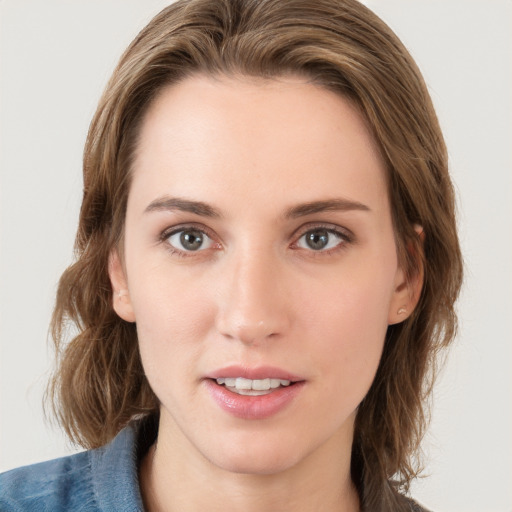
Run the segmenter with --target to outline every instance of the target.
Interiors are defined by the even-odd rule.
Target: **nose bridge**
[[[223,300],[218,312],[218,329],[225,336],[251,344],[283,333],[288,324],[288,309],[284,295],[284,277],[280,272],[280,265],[279,258],[270,250],[247,247],[233,254],[224,274],[223,295]]]

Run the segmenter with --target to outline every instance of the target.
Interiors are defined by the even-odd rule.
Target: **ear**
[[[113,293],[113,308],[119,317],[128,322],[135,322],[135,316],[128,289],[126,275],[123,265],[118,252],[116,249],[112,249],[109,256],[108,269],[109,277],[111,282]]]
[[[414,274],[408,278],[405,271],[401,268],[398,269],[395,279],[395,287],[388,314],[388,325],[397,324],[407,319],[413,312],[417,305],[420,298],[424,280],[424,271],[422,255],[418,253],[416,247],[420,247],[420,251],[422,251],[425,235],[422,227],[417,225],[414,228],[421,243],[415,246],[411,243],[407,249],[416,261],[416,270]]]

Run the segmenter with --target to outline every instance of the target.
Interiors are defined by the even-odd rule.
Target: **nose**
[[[259,253],[240,255],[233,258],[227,263],[220,279],[222,283],[219,287],[219,305],[217,313],[217,328],[220,333],[227,338],[237,340],[248,345],[258,344],[272,338],[277,338],[285,333],[290,324],[290,306],[286,291],[286,273],[280,264],[277,258]]]

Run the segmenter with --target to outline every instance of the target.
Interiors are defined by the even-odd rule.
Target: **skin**
[[[270,79],[195,76],[163,90],[150,107],[143,121],[127,208],[123,261],[114,250],[109,261],[115,310],[125,321],[136,322],[142,360],[150,384],[162,404],[158,440],[141,464],[141,486],[146,506],[150,511],[243,510],[360,510],[357,494],[350,478],[350,458],[356,409],[372,383],[381,356],[387,325],[404,320],[414,308],[421,282],[407,282],[397,258],[383,163],[361,114],[345,99],[295,76]],[[246,367],[271,365],[300,376],[304,383],[296,397],[283,409],[266,419],[239,419],[221,409],[206,390],[204,376],[234,363]],[[185,250],[179,236],[188,228],[205,233],[198,250]],[[169,197],[205,203],[216,215],[204,208],[188,211],[169,205]],[[323,235],[328,245],[320,250],[307,244],[306,235]],[[337,205],[322,203],[315,212],[302,205],[335,200]]]

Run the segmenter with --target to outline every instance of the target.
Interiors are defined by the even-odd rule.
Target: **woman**
[[[430,391],[436,353],[451,341],[455,327],[454,304],[461,282],[461,259],[455,227],[453,197],[443,140],[426,88],[409,54],[386,25],[356,1],[281,1],[192,0],[175,3],[160,13],[139,35],[125,53],[105,91],[91,126],[84,157],[84,195],[77,238],[77,260],[61,277],[52,329],[60,355],[60,366],[50,388],[61,423],[71,438],[91,451],[3,475],[1,510],[45,508],[53,510],[241,510],[421,510],[403,495],[417,470],[414,457],[424,428],[423,403]],[[79,334],[63,349],[64,329],[70,320],[78,326]]]

